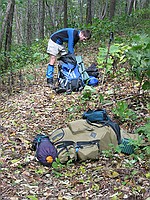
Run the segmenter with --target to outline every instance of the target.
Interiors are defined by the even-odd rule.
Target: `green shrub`
[[[131,66],[131,72],[134,77],[139,81],[140,85],[141,88],[141,85],[144,90],[150,89],[150,58],[149,60],[150,52],[150,37],[149,39],[148,35],[140,35],[138,34],[133,36],[132,41],[131,47],[127,53],[127,55],[129,62]]]

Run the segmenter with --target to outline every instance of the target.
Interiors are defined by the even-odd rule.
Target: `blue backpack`
[[[67,92],[68,94],[72,92],[73,90],[74,92],[81,91],[84,87],[84,82],[80,72],[79,71],[79,67],[77,63],[76,58],[73,54],[66,54],[68,55],[61,56],[59,59],[59,64],[58,68],[59,68],[58,74],[58,78],[59,88],[57,88],[56,92],[59,93],[63,92]]]
[[[51,167],[49,166],[51,166],[53,161],[55,161],[56,157],[58,156],[57,151],[54,145],[50,140],[48,136],[41,134],[37,134],[32,143],[32,150],[36,151],[35,157],[39,160],[39,162],[45,166]]]

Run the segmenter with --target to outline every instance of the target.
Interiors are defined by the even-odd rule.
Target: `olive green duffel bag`
[[[56,148],[58,152],[58,157],[61,163],[64,163],[71,159],[74,160],[79,160],[83,161],[89,159],[94,160],[99,158],[101,151],[105,150],[109,150],[111,148],[109,144],[113,144],[115,146],[119,145],[118,144],[118,143],[116,135],[114,131],[111,127],[102,125],[100,124],[93,124],[95,123],[89,124],[86,120],[82,119],[78,119],[80,120],[73,121],[68,123],[68,128],[58,129],[57,130],[52,132],[50,136],[50,140],[54,143]]]

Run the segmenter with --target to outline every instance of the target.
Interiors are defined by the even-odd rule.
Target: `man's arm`
[[[68,32],[68,53],[69,53],[73,54],[74,52],[74,30],[73,29],[69,29]]]

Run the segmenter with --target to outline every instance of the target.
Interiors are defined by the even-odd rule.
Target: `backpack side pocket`
[[[65,163],[70,160],[76,161],[77,160],[77,156],[75,148],[75,143],[72,141],[62,141],[55,143],[55,146],[57,150],[58,155],[58,159],[59,159],[61,163]]]
[[[92,141],[80,141],[76,143],[76,150],[78,159],[83,161],[86,160],[91,159],[89,160],[94,160],[99,158],[100,154],[100,140],[94,140]]]

